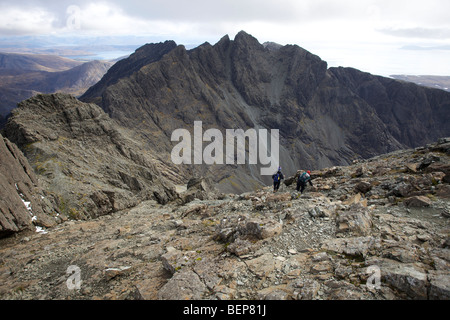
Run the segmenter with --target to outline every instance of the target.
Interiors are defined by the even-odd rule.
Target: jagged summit
[[[257,44],[259,45],[259,41],[254,37],[246,32],[242,30],[243,31],[238,32],[234,38],[234,41],[239,42],[247,42]]]
[[[167,41],[155,44],[147,44],[139,48],[132,54],[129,57],[119,61],[113,65],[107,74],[96,84],[89,89],[82,97],[83,101],[100,103],[99,98],[100,93],[107,87],[116,83],[119,79],[127,77],[131,75],[142,67],[155,61],[157,61],[165,54],[169,52],[178,45],[173,41]]]
[[[285,45],[273,51],[266,47],[251,35],[241,30],[232,41],[227,34],[214,45],[206,44],[190,50],[171,42],[147,45],[145,50],[137,50],[144,55],[123,60],[108,72],[102,80],[81,97],[81,101],[94,102],[125,127],[136,130],[150,149],[156,150],[164,158],[168,158],[173,146],[170,140],[171,133],[178,128],[192,129],[194,121],[201,120],[207,127],[222,130],[233,128],[263,128],[280,130],[280,164],[290,172],[295,172],[299,168],[320,168],[332,165],[346,165],[356,158],[365,158],[406,147],[412,147],[425,144],[440,137],[450,135],[449,116],[448,110],[450,96],[447,92],[432,90],[390,79],[371,75],[351,68],[328,68],[327,63],[319,57],[296,45]],[[187,181],[194,171],[202,175],[212,175],[221,190],[239,192],[251,190],[257,185],[268,184],[270,179],[253,174],[261,168],[249,165],[244,167],[212,167],[199,166],[181,168],[180,181]]]
[[[270,50],[277,50],[283,47],[283,46],[277,43],[273,42],[265,42],[264,41],[263,46],[266,48]]]

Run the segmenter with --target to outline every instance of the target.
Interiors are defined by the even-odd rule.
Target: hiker
[[[306,187],[306,185],[309,181],[309,183],[312,187],[313,185],[311,181],[311,171],[308,170],[308,171],[301,173],[297,181],[297,185],[296,190],[299,191],[299,189],[302,194],[303,192]]]
[[[273,175],[272,174],[272,178],[274,183],[274,192],[277,192],[280,186],[281,180],[285,178],[284,177],[281,171],[281,167],[279,167],[277,172]]]

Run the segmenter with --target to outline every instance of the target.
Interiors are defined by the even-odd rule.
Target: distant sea
[[[133,51],[103,51],[95,52],[91,55],[69,55],[65,56],[65,57],[76,60],[86,60],[90,61],[95,60],[114,60],[118,58],[123,58],[127,57],[131,54],[134,53],[134,49]]]

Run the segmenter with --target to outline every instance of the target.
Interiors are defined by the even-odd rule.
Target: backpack
[[[306,172],[305,172],[300,176],[299,180],[302,182],[306,182],[310,179],[310,175]]]
[[[280,173],[279,172],[275,174],[274,173],[273,178],[274,182],[278,182],[280,179]]]

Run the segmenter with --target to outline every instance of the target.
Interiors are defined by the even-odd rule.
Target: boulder
[[[362,193],[358,193],[354,195],[353,195],[342,203],[346,205],[351,205],[358,204],[364,207],[368,206],[367,205],[367,199],[363,198],[364,197],[360,194]]]
[[[330,217],[331,215],[330,211],[328,209],[324,208],[321,206],[316,206],[308,210],[309,215],[313,218],[317,218]]]
[[[443,198],[449,199],[450,197],[450,185],[444,184],[443,185],[439,185],[436,189],[436,196]]]
[[[105,271],[105,275],[108,281],[114,278],[119,276],[126,275],[131,270],[131,266],[121,266],[123,267],[113,268],[107,268]]]
[[[424,170],[426,169],[432,164],[440,161],[440,157],[433,154],[428,154],[425,159],[423,159],[421,163],[418,165],[417,169],[420,170]]]
[[[404,200],[404,205],[407,207],[427,207],[431,206],[431,201],[428,197],[424,196],[413,196],[415,197],[411,197]]]
[[[204,178],[192,178],[188,181],[187,186],[187,190],[194,189],[194,188],[200,191],[205,191],[206,193],[209,189],[207,183]]]
[[[339,238],[330,240],[325,242],[322,246],[322,250],[328,250],[352,256],[361,256],[365,257],[369,252],[371,250],[380,248],[381,242],[379,238],[371,237],[355,237],[351,238]]]
[[[428,278],[430,285],[429,293],[428,295],[428,299],[433,300],[450,300],[450,273],[448,270],[442,271],[438,271],[430,270],[428,273]]]
[[[270,275],[274,270],[279,268],[281,265],[281,261],[274,259],[273,255],[269,253],[267,253],[257,258],[251,260],[247,260],[247,262],[246,263],[250,271],[260,278],[264,278]]]
[[[358,192],[360,192],[364,194],[368,192],[372,189],[372,185],[368,182],[364,181],[360,181],[355,187],[355,191]]]
[[[157,297],[160,300],[201,300],[204,294],[208,293],[208,289],[195,272],[188,270],[189,271],[180,272],[176,273],[158,292]]]
[[[187,186],[187,190],[180,194],[181,203],[184,204],[188,203],[194,200],[194,199],[205,200],[209,199],[214,198],[217,191],[212,185],[210,180],[202,177],[200,178],[192,178],[188,181]]]
[[[238,239],[228,246],[227,247],[227,251],[232,253],[240,257],[248,254],[254,250],[251,242],[247,240],[238,238]]]
[[[220,241],[227,243],[233,243],[236,239],[259,240],[270,238],[280,234],[282,230],[282,223],[269,218],[255,219],[250,219],[245,216],[239,216],[235,217],[231,217],[222,220],[215,230],[215,238]]]
[[[340,211],[336,218],[337,232],[340,233],[351,233],[355,235],[363,236],[369,234],[372,226],[373,225],[371,212],[364,208],[357,208],[347,211]]]
[[[417,163],[409,163],[405,164],[406,168],[410,171],[409,172],[413,173],[417,173],[418,171],[419,164]]]
[[[381,281],[385,283],[394,289],[401,292],[411,299],[420,300],[424,300],[428,298],[427,288],[429,284],[426,271],[415,264],[405,264],[386,259],[379,264],[381,272]]]
[[[398,197],[406,197],[411,194],[410,193],[414,191],[414,187],[410,184],[405,182],[401,182],[400,184],[396,185],[390,194],[392,194]]]

